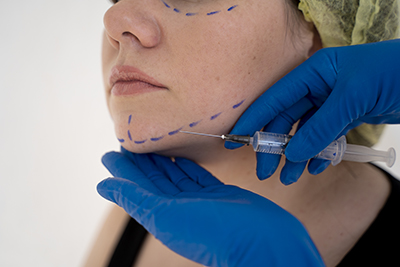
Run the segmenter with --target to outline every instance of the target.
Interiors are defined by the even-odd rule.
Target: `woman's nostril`
[[[127,31],[125,31],[125,33],[124,31],[122,35],[125,36],[135,36],[133,34]]]
[[[130,32],[126,31],[127,32],[123,32],[122,36],[124,36],[128,37],[132,39],[132,37],[134,41],[136,41],[140,42],[139,38],[135,35]]]

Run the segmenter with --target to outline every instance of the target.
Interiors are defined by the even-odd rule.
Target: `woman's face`
[[[218,134],[228,133],[245,109],[261,94],[282,76],[306,59],[312,44],[312,31],[304,27],[297,26],[296,33],[292,37],[288,28],[288,17],[292,13],[284,0],[122,0],[111,7],[104,16],[105,31],[103,45],[103,70],[107,102],[115,127],[117,137],[125,149],[138,153],[154,152],[174,156],[187,156],[194,151],[199,151],[215,145],[213,138],[206,138],[179,133],[180,130]]]

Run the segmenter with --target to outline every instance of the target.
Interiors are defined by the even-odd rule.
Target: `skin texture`
[[[179,129],[218,134],[228,133],[242,112],[263,92],[281,77],[308,57],[313,45],[313,37],[312,26],[305,24],[298,28],[295,37],[287,29],[287,4],[282,0],[262,1],[251,0],[191,1],[172,1],[167,3],[171,8],[167,8],[163,2],[158,0],[137,1],[133,0],[123,0],[111,7],[104,16],[105,32],[103,46],[103,70],[107,102],[115,126],[117,138],[126,140],[122,144],[127,150],[140,153],[155,152],[171,156],[181,156],[193,158],[193,150],[208,152],[222,142],[218,140],[201,138],[180,134],[169,136],[170,132]],[[112,67],[122,65],[134,66],[164,85],[167,89],[131,96],[116,96],[112,94],[109,79]],[[224,10],[218,14],[205,15],[214,10]],[[189,17],[184,15],[187,11],[199,14]],[[134,143],[135,140],[149,140],[140,145]],[[177,6],[182,13],[173,12],[172,6]],[[231,108],[245,99],[240,108]],[[162,136],[167,136],[156,142],[151,140]],[[234,4],[238,6],[232,10],[225,11]],[[200,122],[194,127],[188,126],[194,122]],[[219,114],[218,118],[210,119]]]

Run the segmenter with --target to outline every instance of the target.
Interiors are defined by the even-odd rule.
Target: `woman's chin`
[[[215,138],[209,139],[195,137],[182,134],[173,137],[169,136],[159,140],[147,140],[146,142],[138,144],[130,140],[122,142],[120,141],[123,148],[133,153],[143,154],[146,153],[155,153],[163,156],[172,157],[181,157],[188,158],[193,160],[211,154],[212,150],[218,148],[218,147],[223,149],[223,141]]]
[[[216,119],[204,120],[198,120],[191,118],[178,118],[177,120],[157,119],[156,115],[152,116],[132,116],[127,112],[113,117],[116,136],[122,146],[127,150],[134,153],[155,153],[167,156],[192,158],[198,155],[203,155],[211,151],[223,146],[223,140],[216,138],[204,137],[196,135],[181,133],[181,130],[206,133],[221,134],[229,132],[237,118],[234,113],[227,116],[223,114]],[[197,123],[188,123],[188,121],[194,121]]]
[[[145,153],[153,153],[162,154],[166,156],[175,156],[178,154],[183,154],[178,152],[179,151],[185,150],[184,137],[183,139],[178,137],[164,136],[148,138],[135,138],[131,135],[128,139],[118,139],[122,147],[130,152],[142,154]]]

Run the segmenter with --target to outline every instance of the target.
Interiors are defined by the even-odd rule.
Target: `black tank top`
[[[400,246],[397,242],[400,242],[400,216],[396,213],[400,211],[400,181],[395,178],[383,170],[391,184],[391,192],[386,203],[374,221],[368,229],[355,245],[337,266],[341,267],[370,266],[400,266],[399,250]],[[108,267],[132,267],[136,259],[142,245],[148,233],[144,228],[133,219],[129,218],[128,222],[122,235],[109,262]]]

